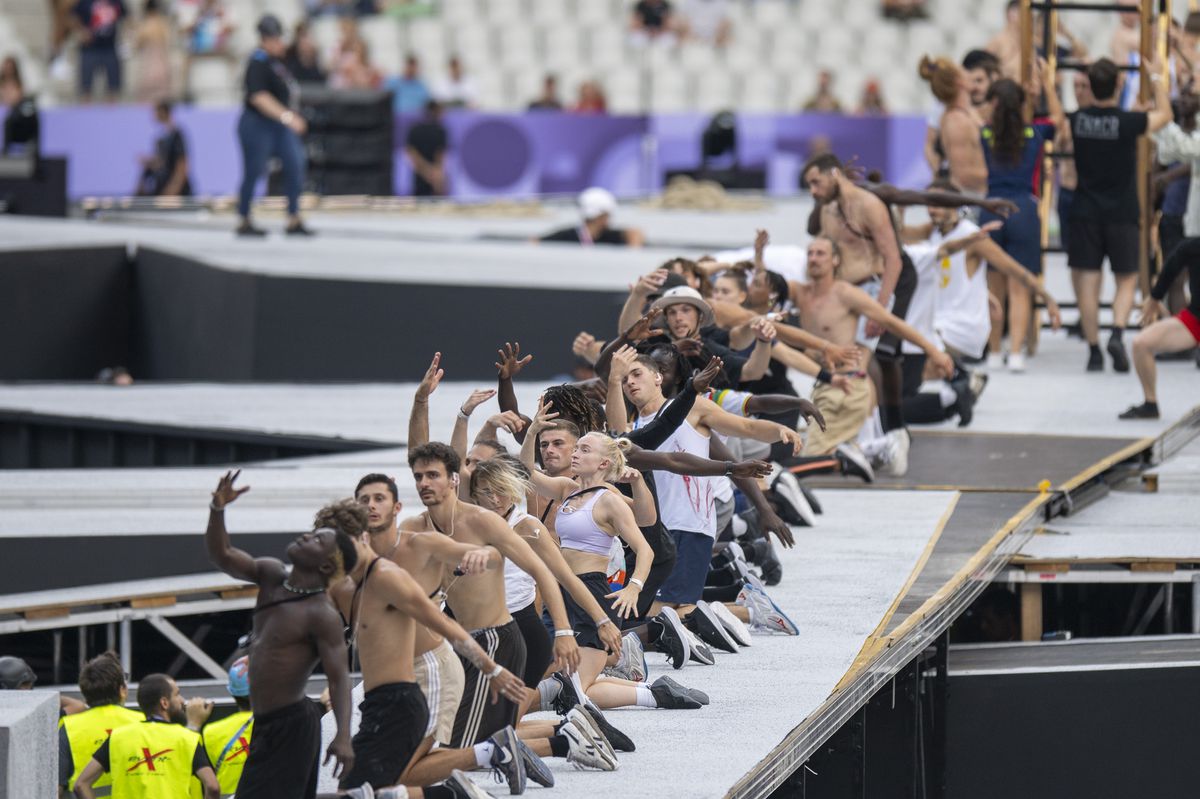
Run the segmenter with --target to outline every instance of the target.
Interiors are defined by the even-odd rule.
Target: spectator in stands
[[[477,92],[474,82],[466,76],[459,56],[455,55],[450,57],[447,64],[447,75],[435,88],[433,95],[444,108],[474,108],[477,101]]]
[[[639,46],[655,43],[673,45],[676,40],[677,26],[671,4],[665,0],[639,0],[634,7],[630,23],[630,42]]]
[[[172,31],[167,17],[162,11],[160,0],[146,0],[141,20],[137,24],[134,36],[134,47],[138,55],[138,74],[135,82],[134,97],[140,103],[153,103],[170,96],[172,87],[171,62]]]
[[[605,114],[607,110],[606,98],[602,88],[598,82],[593,80],[587,80],[580,84],[577,102],[572,109],[573,113],[590,114]]]
[[[240,224],[236,231],[239,236],[262,237],[267,233],[251,223],[251,203],[257,182],[272,157],[279,158],[282,164],[289,221],[286,231],[288,235],[312,235],[299,216],[299,197],[304,181],[306,161],[301,138],[307,131],[306,119],[292,108],[298,101],[298,86],[282,61],[286,51],[282,25],[276,16],[267,14],[257,24],[261,44],[250,57],[245,74],[243,110],[238,125],[238,136],[243,155],[243,172],[238,205]]]
[[[804,103],[803,110],[811,112],[826,113],[842,113],[842,108],[840,102],[833,93],[832,88],[834,77],[831,71],[827,69],[821,69],[818,74],[818,84],[816,93]]]
[[[79,32],[80,44],[80,72],[79,89],[81,102],[90,102],[96,74],[102,71],[105,75],[106,97],[110,102],[118,98],[122,90],[121,65],[116,46],[121,20],[128,14],[123,0],[78,0],[74,7],[74,23]]]
[[[441,121],[442,108],[437,100],[428,100],[424,118],[410,129],[406,138],[405,153],[413,170],[412,195],[418,197],[444,196],[448,193],[445,166],[445,159],[448,146],[448,135]]]
[[[728,43],[732,28],[728,8],[729,4],[728,0],[686,0],[679,23],[681,34],[686,38],[711,44],[718,48],[722,48]]]
[[[186,55],[184,66],[185,98],[192,98],[191,73],[195,59],[208,58],[226,58],[230,55],[228,47],[230,37],[234,30],[232,15],[222,0],[200,0],[199,4],[192,4],[193,13],[183,20],[181,26],[186,45]]]
[[[1009,0],[1006,7],[1005,27],[991,39],[984,49],[994,55],[1000,64],[1001,73],[1006,77],[1019,79],[1021,45],[1020,4],[1019,0]]]
[[[580,226],[564,228],[541,237],[538,241],[563,242],[577,243],[586,246],[598,244],[640,247],[644,244],[644,236],[639,229],[619,229],[610,227],[611,218],[617,209],[617,199],[606,189],[594,187],[582,192],[578,198],[578,205],[582,219]]]
[[[534,100],[529,103],[528,110],[534,111],[539,110],[548,110],[555,111],[562,110],[562,104],[558,97],[557,77],[553,74],[548,73],[544,76],[541,94]]]
[[[879,83],[876,79],[869,79],[864,85],[857,112],[858,115],[875,116],[886,115],[888,112],[881,91]]]
[[[284,63],[299,84],[325,84],[328,76],[321,67],[319,50],[306,22],[302,21],[295,25],[293,39],[287,50]]]
[[[13,155],[24,152],[38,153],[40,142],[40,120],[35,99],[25,94],[24,88],[18,64],[15,58],[10,56],[5,58],[0,69],[0,104],[8,110],[4,122],[3,155]]]
[[[425,108],[430,98],[430,93],[424,81],[420,76],[420,67],[418,58],[411,53],[406,56],[402,75],[388,79],[386,86],[393,94],[393,105],[395,113],[404,114],[418,113]]]
[[[309,18],[325,15],[333,15],[342,17],[361,16],[371,15],[377,13],[378,7],[375,0],[305,0]]]
[[[335,72],[330,78],[330,84],[334,89],[376,89],[383,83],[382,74],[370,63],[368,46],[364,40],[359,39],[351,43],[347,51],[342,54]]]
[[[140,196],[161,196],[182,197],[191,196],[192,191],[189,178],[189,161],[185,139],[173,119],[171,102],[162,99],[156,104],[155,119],[161,130],[156,140],[154,155],[141,157],[142,173],[137,193]]]

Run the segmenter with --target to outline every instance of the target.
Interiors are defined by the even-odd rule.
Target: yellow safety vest
[[[58,725],[66,731],[72,759],[73,771],[67,787],[73,791],[77,779],[94,754],[107,739],[113,730],[126,725],[144,721],[144,713],[113,704],[94,707],[77,714],[63,716]],[[111,785],[111,778],[105,773],[92,787],[99,788]]]
[[[112,777],[114,799],[181,799],[193,793],[197,782],[192,772],[196,750],[201,744],[200,735],[179,724],[147,721],[139,724],[128,725],[114,730],[109,740],[109,770]]]
[[[234,794],[246,763],[253,727],[253,720],[251,711],[239,711],[224,719],[207,724],[202,731],[202,738],[210,761],[215,769],[222,796]]]

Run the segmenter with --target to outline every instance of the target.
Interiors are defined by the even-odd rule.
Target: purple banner
[[[706,114],[669,114],[650,116],[589,116],[560,113],[492,114],[457,112],[445,116],[450,143],[447,164],[452,195],[458,198],[520,197],[577,192],[589,186],[603,186],[622,196],[651,193],[661,189],[666,172],[695,169],[700,165],[700,138],[711,117]],[[817,114],[779,116],[742,114],[737,120],[738,158],[742,166],[765,170],[768,194],[785,196],[797,193],[802,164],[823,141],[845,160],[854,157],[865,167],[881,170],[886,179],[903,186],[917,186],[929,178],[922,154],[926,123],[922,117],[851,117]],[[69,158],[69,195],[73,201],[86,196],[120,196],[133,194],[140,171],[139,157],[151,154],[157,131],[151,108],[141,106],[53,107],[42,112],[43,152]],[[242,169],[235,129],[240,109],[177,108],[176,119],[188,143],[192,186],[199,195],[236,194]],[[401,195],[410,191],[411,171],[403,154],[404,136],[413,118],[403,117],[396,120],[395,191]]]

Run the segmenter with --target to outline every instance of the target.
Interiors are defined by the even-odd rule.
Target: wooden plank
[[[177,598],[173,595],[168,596],[146,597],[134,599],[130,602],[130,606],[134,608],[151,608],[171,606],[176,604]]]
[[[1042,634],[1042,616],[1043,612],[1042,593],[1042,585],[1038,583],[1023,583],[1021,587],[1021,632],[1023,641],[1040,641]]]
[[[1176,563],[1164,561],[1143,561],[1130,563],[1131,572],[1151,572],[1155,573],[1172,572],[1176,571]]]
[[[246,588],[222,591],[219,594],[220,598],[225,599],[233,599],[255,597],[258,593],[258,587],[246,587]]]
[[[45,607],[45,608],[31,609],[21,614],[26,620],[33,620],[64,617],[69,615],[70,611],[68,607]]]
[[[1031,562],[1023,564],[1025,572],[1047,572],[1064,573],[1070,571],[1070,563],[1064,562]]]

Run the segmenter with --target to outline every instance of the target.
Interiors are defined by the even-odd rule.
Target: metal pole
[[[1164,633],[1169,635],[1174,632],[1173,622],[1174,610],[1173,589],[1175,585],[1168,583],[1163,586],[1164,594]]]
[[[81,672],[87,658],[87,627],[80,626],[77,630],[78,650],[78,667]]]
[[[114,623],[111,622],[105,625],[106,635],[106,650],[115,650],[117,645],[116,636],[116,627]]]
[[[61,684],[63,638],[61,629],[53,631],[53,679],[55,684]]]
[[[121,620],[119,624],[120,634],[120,655],[123,671],[127,674],[132,674],[132,649],[131,620],[127,618]]]
[[[1191,634],[1200,634],[1200,578],[1195,578],[1192,583],[1192,607]]]

